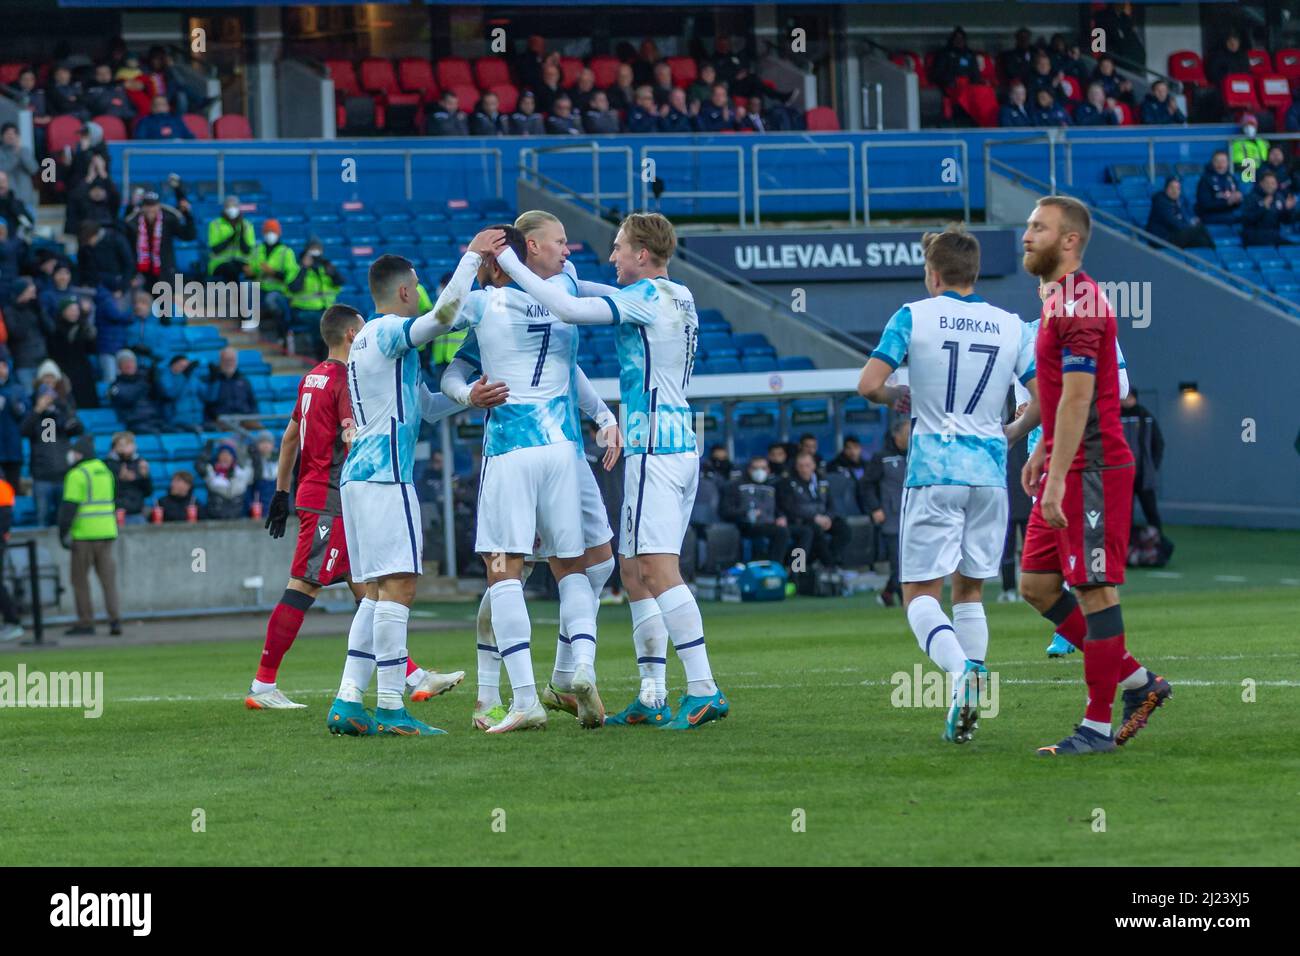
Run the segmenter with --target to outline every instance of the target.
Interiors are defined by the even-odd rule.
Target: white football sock
[[[1122,679],[1119,683],[1119,687],[1123,690],[1134,690],[1139,689],[1145,686],[1149,679],[1149,673],[1145,667],[1139,665],[1129,676]]]
[[[418,667],[406,676],[405,681],[406,686],[413,689],[418,686],[421,681],[427,676],[427,670]]]
[[[567,634],[562,615],[559,632],[557,636],[556,655],[552,673],[551,682],[557,689],[564,691],[571,690],[572,683],[575,667],[571,640]]]
[[[251,683],[250,693],[255,694],[261,694],[275,689],[277,685],[275,681],[268,683],[255,679]]]
[[[501,663],[501,657],[497,650],[495,636],[492,625],[490,592],[486,589],[481,600],[476,621],[477,676],[478,686],[476,701],[490,708],[501,703],[499,692],[499,682]]]
[[[989,637],[986,613],[982,602],[953,603],[952,610],[952,621],[958,642],[966,658],[981,664],[985,663]]]
[[[629,603],[633,625],[633,637],[642,685],[640,696],[642,703],[651,707],[661,706],[666,699],[666,654],[668,642],[668,635],[658,603],[652,597]]]
[[[923,595],[912,600],[907,609],[907,618],[922,650],[942,669],[955,677],[963,674],[966,658],[951,622],[935,598]]]
[[[612,557],[600,563],[587,568],[584,572],[590,583],[596,601],[598,606],[603,590],[615,567],[615,561]]]
[[[1112,729],[1111,725],[1104,723],[1090,720],[1085,718],[1081,722],[1082,726],[1086,727],[1108,737],[1112,736]]]
[[[595,614],[596,602],[593,595],[590,581],[584,573],[574,573],[565,576],[558,581],[560,601],[561,633],[569,638],[573,669],[581,665],[594,666],[596,651],[596,629]]]
[[[403,709],[403,689],[407,660],[406,636],[410,609],[397,602],[381,600],[376,602],[374,610],[374,638],[375,662],[378,672],[378,691],[377,708],[388,709]]]
[[[534,705],[537,699],[530,650],[531,627],[523,595],[522,582],[514,579],[496,583],[490,587],[493,628],[497,638],[497,644],[514,692],[513,709],[524,710]]]
[[[376,602],[368,597],[359,602],[350,627],[348,638],[348,650],[339,694],[339,698],[351,702],[360,702],[363,694],[368,688],[376,667],[375,659],[373,625]]]
[[[691,696],[707,696],[717,693],[717,687],[713,680],[706,650],[701,615],[693,594],[684,583],[664,591],[656,599],[662,614],[664,623],[676,651],[685,668],[687,681],[687,694]]]

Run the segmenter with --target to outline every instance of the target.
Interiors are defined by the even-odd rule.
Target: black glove
[[[273,539],[278,539],[284,536],[289,512],[289,495],[287,491],[281,491],[277,490],[274,494],[268,510],[265,526]]]

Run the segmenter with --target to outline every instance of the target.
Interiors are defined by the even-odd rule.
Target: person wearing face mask
[[[318,238],[312,237],[299,260],[300,270],[288,284],[291,311],[290,330],[296,338],[294,351],[298,354],[322,353],[327,350],[319,332],[319,320],[322,312],[332,306],[343,284],[342,276],[334,265],[324,256],[323,245]]]
[[[776,513],[776,480],[771,474],[767,459],[757,454],[749,460],[746,472],[725,487],[720,503],[719,514],[725,520],[736,524],[742,538],[751,541],[753,559],[783,563],[789,547],[790,533],[786,518]]]
[[[1241,137],[1233,140],[1231,147],[1231,156],[1234,169],[1241,176],[1249,161],[1254,174],[1267,160],[1269,149],[1268,140],[1258,136],[1258,122],[1254,114],[1246,113],[1241,118]]]
[[[226,195],[221,217],[208,224],[208,243],[209,249],[208,272],[210,277],[219,281],[238,281],[245,274],[256,243],[253,225],[243,217],[239,197],[234,195]]]
[[[281,339],[287,328],[289,313],[288,288],[299,272],[298,261],[292,250],[280,241],[282,232],[278,219],[267,219],[262,226],[263,240],[254,248],[246,270],[247,276],[260,284],[261,300],[261,310],[268,338]]]

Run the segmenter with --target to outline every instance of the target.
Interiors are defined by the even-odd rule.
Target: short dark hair
[[[494,223],[485,228],[490,229],[499,229],[504,232],[507,246],[513,250],[521,262],[526,261],[527,251],[527,242],[524,232],[509,223]]]
[[[850,443],[860,445],[861,443],[858,437],[853,435],[849,435],[844,437],[843,442],[845,446],[849,445]]]
[[[413,263],[404,257],[392,254],[383,254],[373,261],[368,272],[368,285],[372,296],[377,303],[388,298],[398,282],[409,277],[414,271]]]
[[[980,246],[978,240],[959,223],[951,223],[942,233],[927,233],[921,238],[927,268],[937,273],[945,285],[959,287],[973,286],[978,279],[980,266]]]
[[[802,433],[799,438],[799,443],[803,442],[810,439],[816,441],[818,437],[812,433]]]
[[[195,477],[189,470],[180,470],[172,473],[172,478],[179,478],[184,481],[193,486],[195,482]]]
[[[336,304],[324,310],[320,322],[320,333],[327,346],[332,347],[341,344],[344,340],[347,330],[356,324],[364,322],[364,318],[358,310],[346,304]]]
[[[79,244],[84,244],[95,238],[100,228],[100,224],[94,220],[87,219],[82,221],[77,230]]]

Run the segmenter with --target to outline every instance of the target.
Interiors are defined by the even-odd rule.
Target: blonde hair
[[[1081,256],[1089,241],[1091,229],[1091,216],[1086,206],[1077,199],[1067,196],[1053,195],[1040,198],[1036,203],[1037,207],[1055,207],[1061,210],[1062,233],[1075,232],[1080,236],[1079,252]]]
[[[559,219],[549,212],[542,210],[529,210],[520,214],[514,222],[514,227],[527,236],[552,223],[560,223]]]
[[[633,246],[646,249],[657,266],[664,266],[674,254],[677,242],[674,229],[670,221],[660,213],[633,213],[624,218],[620,226],[626,240]]]
[[[949,224],[942,233],[925,233],[921,239],[927,268],[936,273],[945,285],[958,288],[973,286],[979,275],[981,249],[978,239],[967,231],[963,223],[958,222]]]

